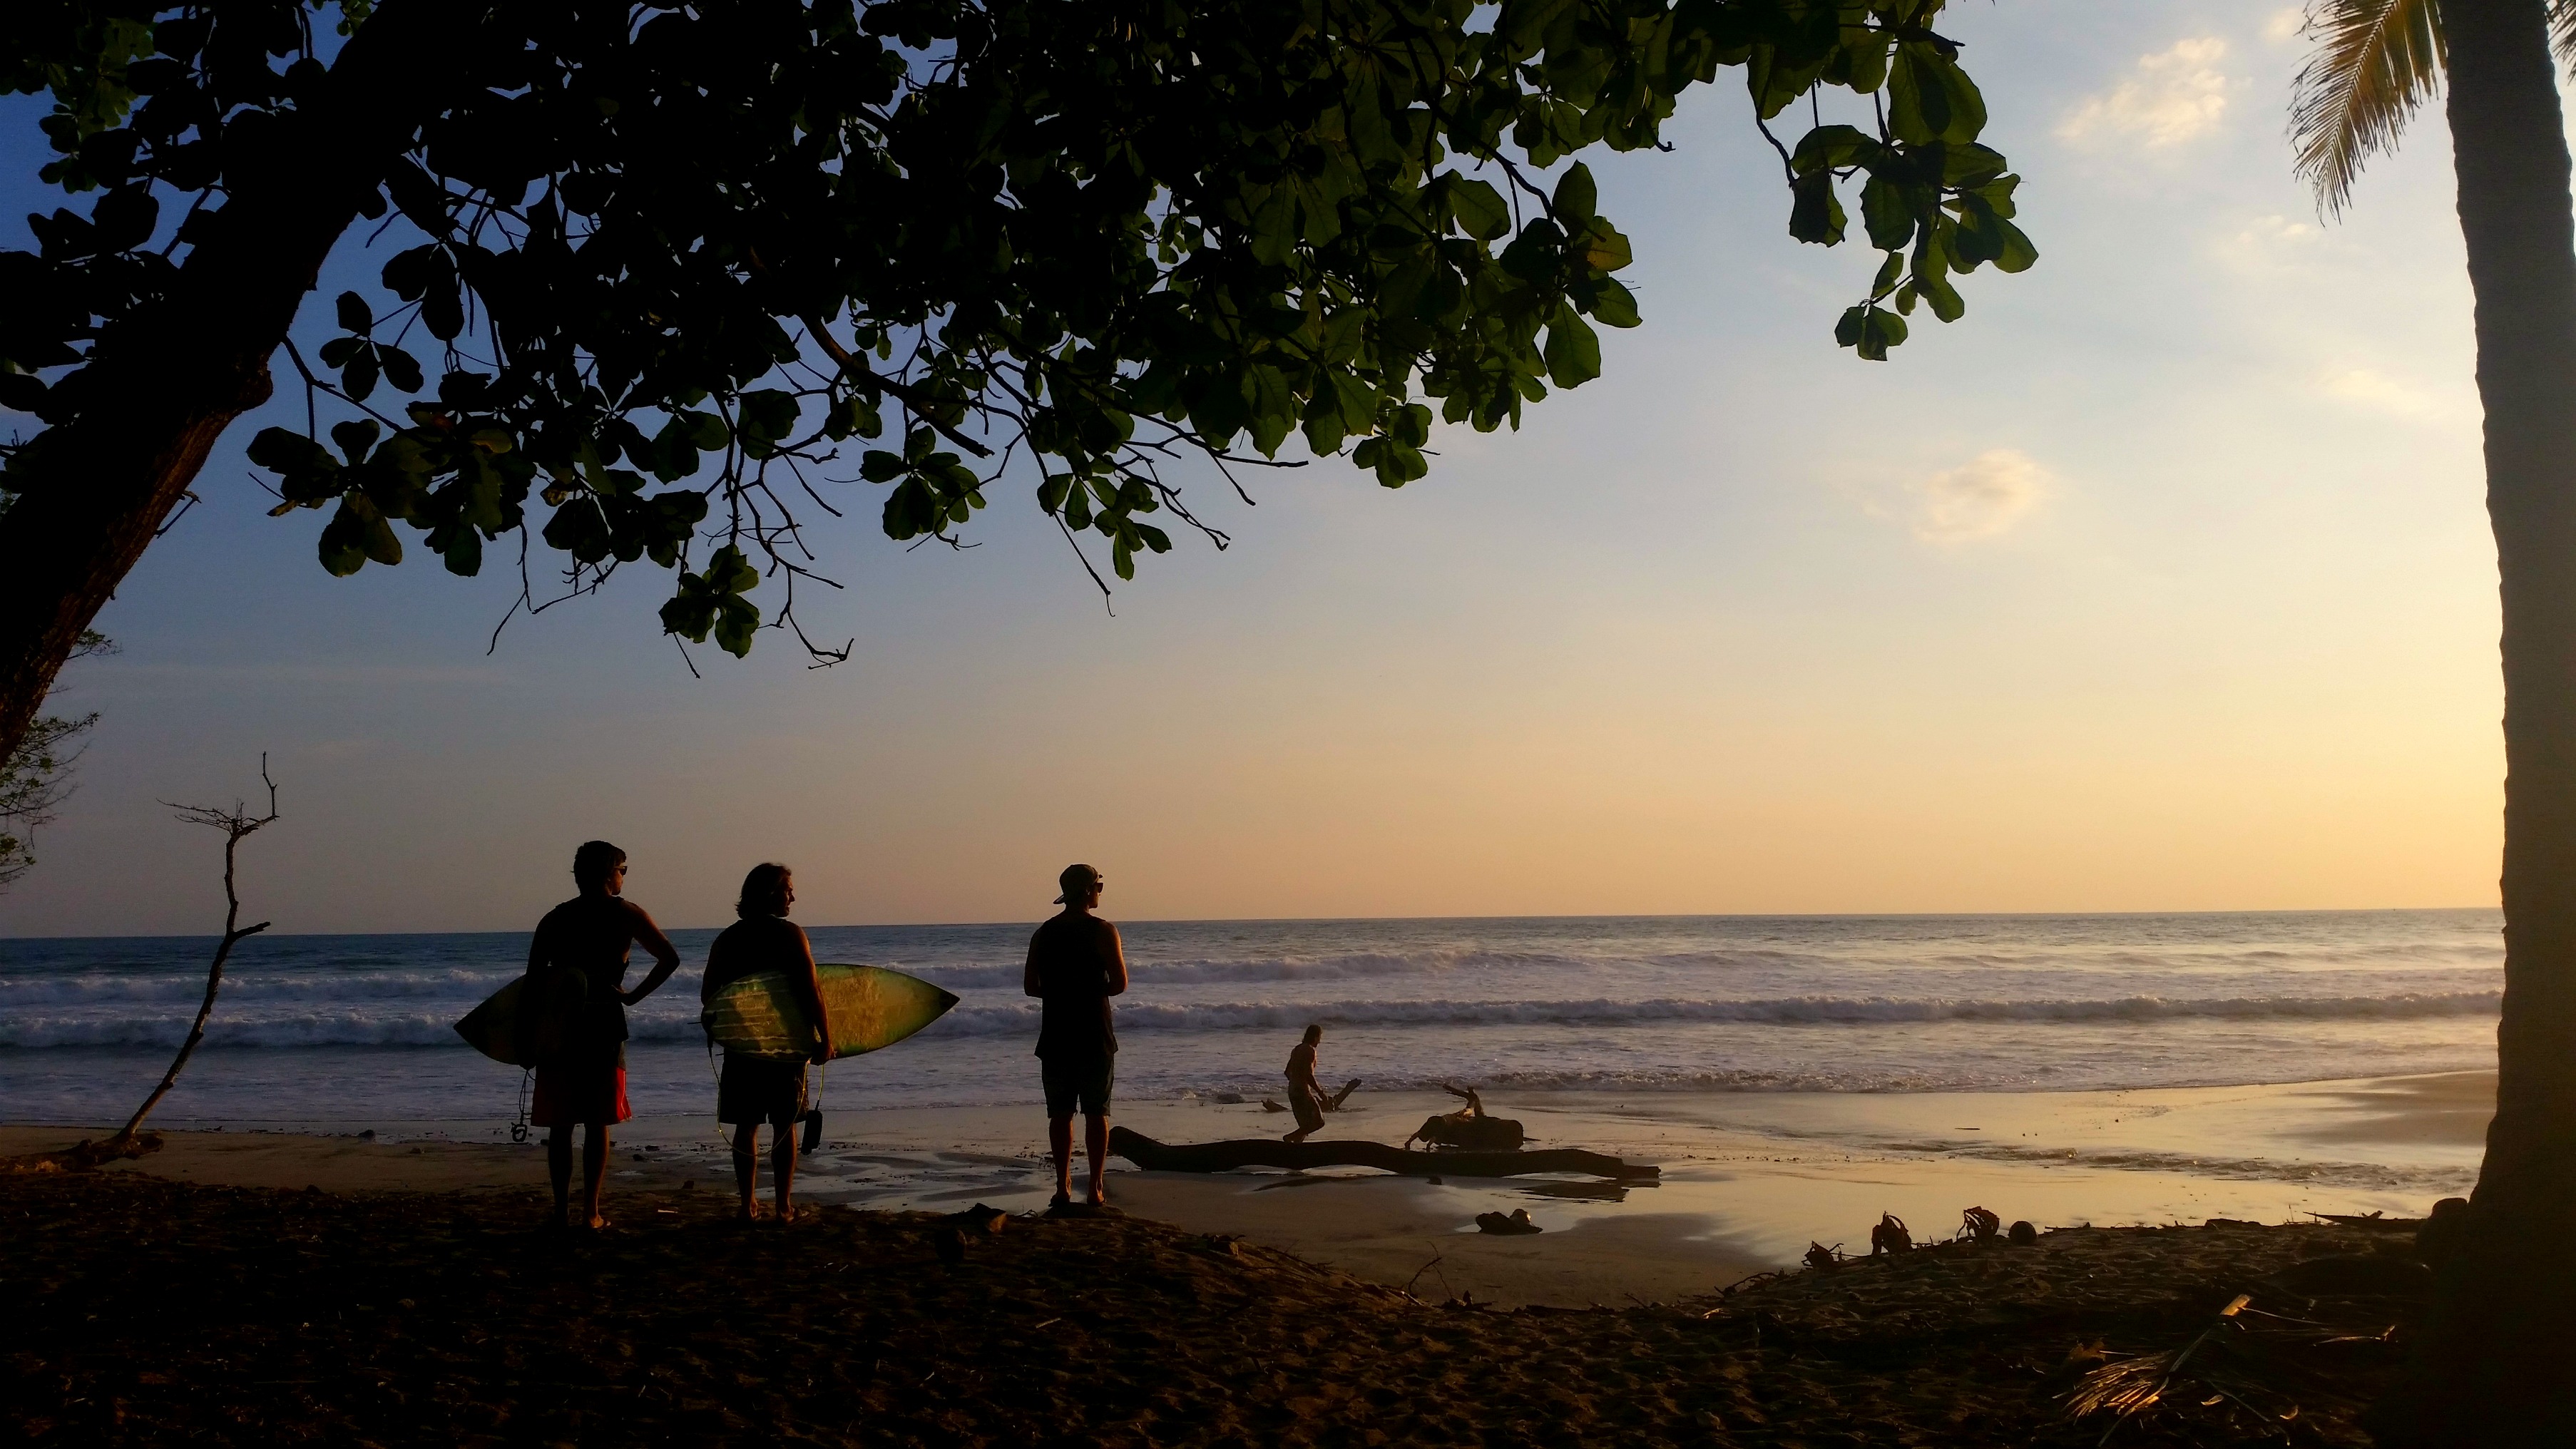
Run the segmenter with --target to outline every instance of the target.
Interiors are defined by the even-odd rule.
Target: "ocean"
[[[2405,1075],[2491,1068],[2501,981],[2500,919],[2494,910],[2143,915],[1554,918],[1122,923],[1134,984],[1118,1005],[1120,1097],[1169,1101],[1274,1093],[1299,1030],[1323,1024],[1323,1076],[1415,1091],[1441,1082],[1625,1101],[1649,1093],[1897,1093],[2215,1086]],[[523,1075],[465,1048],[451,1024],[523,968],[524,933],[260,936],[240,946],[204,1044],[156,1122],[294,1126],[512,1119]],[[211,938],[0,939],[0,1120],[21,1123],[119,1121],[158,1078],[197,1008]],[[830,1065],[821,1092],[833,1108],[1019,1105],[1036,1096],[1035,1007],[1018,989],[1029,924],[809,928],[819,959],[889,965],[941,984],[962,999],[949,1015],[897,1049]],[[711,1114],[713,1077],[697,1022],[697,974],[713,930],[676,931],[682,972],[631,1013],[630,1093],[639,1114]]]

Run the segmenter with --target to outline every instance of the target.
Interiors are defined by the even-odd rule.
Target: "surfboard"
[[[837,963],[817,963],[829,1035],[838,1057],[880,1050],[916,1033],[957,1004],[959,998],[925,981],[887,968]],[[754,1055],[802,1057],[807,1036],[806,1012],[780,972],[759,972],[725,986],[701,1016],[712,1040],[729,1050]]]
[[[586,995],[586,979],[578,972],[552,973],[532,998],[527,976],[510,980],[453,1027],[477,1051],[500,1062],[524,1067],[537,1065],[560,1044],[563,1029]]]

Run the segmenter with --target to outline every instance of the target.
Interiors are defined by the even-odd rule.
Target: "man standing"
[[[1037,1048],[1049,1121],[1049,1141],[1058,1187],[1052,1205],[1062,1208],[1071,1204],[1071,1118],[1077,1107],[1084,1113],[1090,1174],[1088,1201],[1094,1207],[1106,1205],[1103,1185],[1116,1046],[1109,998],[1125,993],[1129,980],[1120,937],[1115,925],[1093,914],[1106,883],[1098,871],[1086,864],[1075,864],[1060,873],[1062,912],[1043,923],[1033,937],[1024,972],[1024,993],[1042,999],[1042,1028]]]
[[[631,1118],[625,1083],[626,1007],[646,997],[666,981],[680,962],[677,950],[644,910],[620,897],[628,865],[623,850],[596,839],[579,846],[572,864],[579,895],[548,912],[534,933],[526,970],[531,990],[565,1005],[555,1028],[555,1047],[536,1068],[532,1120],[549,1129],[547,1152],[558,1226],[570,1226],[569,1191],[573,1127],[584,1124],[585,1224],[595,1231],[609,1226],[600,1211],[611,1125]],[[631,946],[641,942],[656,961],[654,971],[631,993],[623,985]]]

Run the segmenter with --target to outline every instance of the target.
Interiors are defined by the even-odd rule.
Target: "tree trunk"
[[[60,390],[77,415],[37,435],[23,459],[19,494],[0,517],[0,756],[21,741],[76,640],[141,556],[231,422],[272,395],[269,364],[327,255],[423,122],[454,94],[486,6],[450,0],[392,0],[347,43],[312,104],[256,132],[238,125],[227,136],[226,202],[207,218],[170,294],[109,326]]]
[[[2576,217],[2544,0],[2442,0],[2450,67],[2448,109],[2475,318],[2489,508],[2499,559],[2507,769],[2502,893],[2506,951],[2497,1108],[2470,1217],[2469,1249],[2442,1271],[2423,1357],[2375,1427],[2384,1443],[2576,1443],[2576,1378],[2566,1368],[2576,1338],[2576,1078]]]
[[[1407,1176],[1503,1177],[1535,1173],[1581,1173],[1621,1180],[1659,1177],[1660,1169],[1653,1164],[1631,1164],[1613,1156],[1576,1149],[1546,1149],[1531,1151],[1410,1151],[1379,1142],[1345,1140],[1293,1143],[1269,1139],[1241,1139],[1199,1144],[1164,1144],[1126,1127],[1115,1127],[1109,1141],[1110,1150],[1146,1171],[1219,1172],[1259,1165],[1294,1170],[1335,1166],[1365,1166]]]

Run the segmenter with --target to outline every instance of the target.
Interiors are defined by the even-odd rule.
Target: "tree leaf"
[[[1549,325],[1544,354],[1549,376],[1559,387],[1572,388],[1598,377],[1602,368],[1598,336],[1571,308],[1560,311],[1555,321]]]
[[[1567,168],[1557,185],[1551,199],[1552,207],[1562,223],[1572,230],[1592,220],[1598,213],[1597,186],[1587,166],[1578,161]]]
[[[1801,242],[1831,246],[1839,244],[1845,236],[1846,215],[1836,195],[1831,170],[1819,169],[1799,177],[1792,185],[1793,203],[1789,227],[1791,235]]]
[[[1461,230],[1479,240],[1490,241],[1503,235],[1511,226],[1510,210],[1501,195],[1487,182],[1452,174],[1445,179],[1445,193],[1449,207]]]

